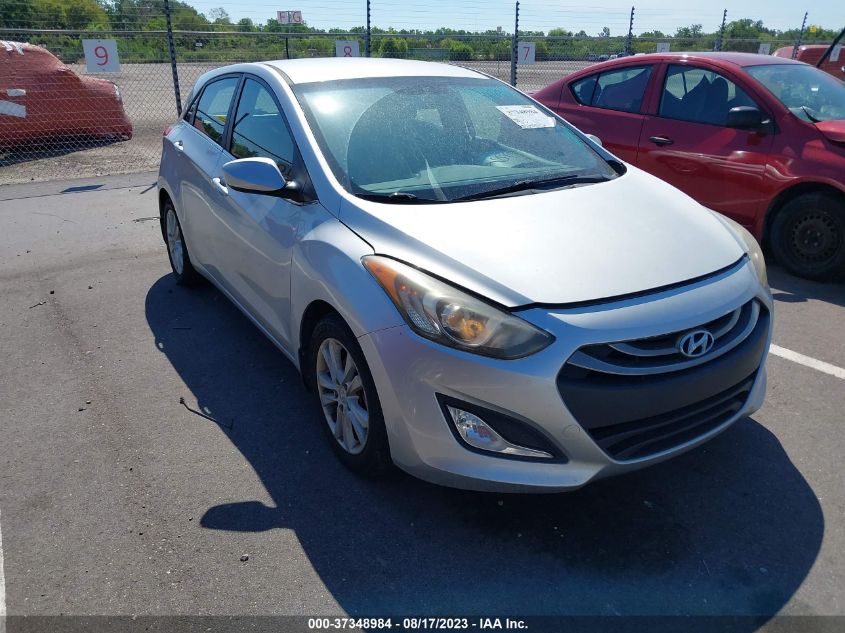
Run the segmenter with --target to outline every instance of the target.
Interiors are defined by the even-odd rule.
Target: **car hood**
[[[659,288],[705,275],[735,263],[745,252],[735,236],[713,212],[709,211],[677,189],[629,165],[627,174],[607,182],[540,193],[453,204],[411,205],[374,203],[356,198],[343,198],[339,219],[370,244],[376,253],[399,259],[510,308],[534,303],[565,304],[609,298]]]

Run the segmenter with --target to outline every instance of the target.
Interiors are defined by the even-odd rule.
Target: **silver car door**
[[[225,286],[235,297],[279,342],[288,347],[292,339],[289,326],[291,261],[293,248],[303,216],[308,214],[307,198],[288,199],[272,195],[240,192],[228,187],[227,194],[219,196],[223,209],[219,217],[220,223],[217,228],[222,246],[219,263]],[[217,176],[225,184],[222,167],[227,160],[255,157],[266,157],[276,161],[285,178],[303,184],[308,180],[285,116],[270,88],[256,77],[246,76],[239,100],[232,116],[231,140],[223,155]]]
[[[220,195],[213,181],[220,164],[226,122],[240,79],[240,75],[230,75],[209,82],[191,108],[194,112],[189,112],[189,119],[179,127],[179,134],[174,136],[173,143],[179,158],[178,177],[181,207],[180,221],[187,246],[192,259],[214,277],[218,277],[216,260],[221,249],[215,228],[217,224],[215,217],[220,211],[215,206],[219,203]]]

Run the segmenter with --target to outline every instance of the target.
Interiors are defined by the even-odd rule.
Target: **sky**
[[[728,10],[727,20],[746,18],[762,20],[767,27],[783,30],[800,27],[805,11],[809,12],[808,23],[838,30],[845,27],[845,0],[815,0],[811,3],[803,3],[792,0],[746,0],[742,2],[721,2],[709,0],[687,0],[673,3],[656,1],[642,2],[627,0],[584,0],[589,4],[558,2],[547,0],[520,0],[520,30],[549,30],[558,26],[576,32],[583,30],[592,35],[598,34],[604,26],[609,27],[613,36],[627,34],[631,4],[635,6],[634,33],[657,30],[671,35],[677,27],[700,23],[707,32],[717,31],[721,22],[723,8]],[[371,0],[372,26],[383,27],[432,29],[442,26],[473,31],[481,31],[502,26],[505,31],[513,32],[514,17],[512,1],[498,0]],[[230,0],[186,0],[204,14],[216,7],[225,8],[233,22],[248,16],[257,24],[275,16],[277,10],[301,10],[308,25],[323,28],[348,28],[365,24],[366,0],[273,0],[258,0],[254,2],[238,2]]]

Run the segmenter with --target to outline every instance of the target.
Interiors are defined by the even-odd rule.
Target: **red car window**
[[[639,112],[650,75],[652,66],[627,66],[587,77],[572,84],[571,88],[576,99],[584,105],[590,105],[594,107],[630,112]]]
[[[703,68],[686,65],[670,65],[667,72],[660,103],[659,115],[663,117],[713,125],[724,125],[730,108],[740,106],[758,107],[749,95],[733,82],[720,74]]]

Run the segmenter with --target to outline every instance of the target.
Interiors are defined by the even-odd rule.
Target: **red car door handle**
[[[653,143],[660,146],[669,145],[673,144],[674,142],[673,140],[665,136],[653,136],[648,139]]]

